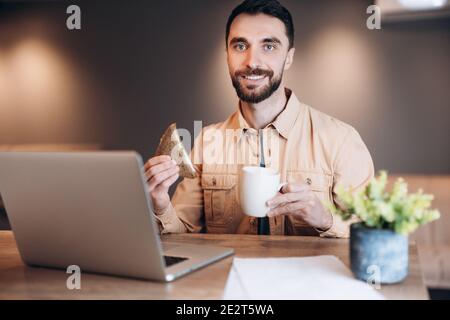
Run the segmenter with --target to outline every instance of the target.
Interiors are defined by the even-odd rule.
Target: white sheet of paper
[[[233,263],[227,282],[223,297],[225,300],[260,299],[280,300],[305,299],[309,300],[346,299],[380,300],[385,298],[378,291],[365,282],[355,279],[349,269],[335,256],[316,256],[311,257],[267,258],[234,258]]]

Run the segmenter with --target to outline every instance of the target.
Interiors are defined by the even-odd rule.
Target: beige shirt
[[[329,202],[338,205],[335,192],[338,184],[356,190],[365,186],[374,175],[373,163],[369,152],[357,131],[352,127],[340,121],[299,102],[296,96],[289,89],[285,89],[289,100],[285,108],[272,123],[260,131],[250,128],[242,115],[240,108],[225,121],[204,128],[196,140],[190,156],[200,173],[197,179],[185,179],[178,185],[169,207],[156,215],[162,233],[206,232],[210,233],[247,234],[257,234],[257,220],[242,213],[239,202],[239,171],[243,166],[260,164],[261,133],[266,166],[280,172],[282,182],[306,183],[323,203]],[[328,237],[349,237],[349,222],[344,222],[339,216],[333,216],[333,224],[329,230],[322,231],[312,228],[299,219],[289,215],[269,218],[270,226],[270,233],[274,235],[318,235]]]

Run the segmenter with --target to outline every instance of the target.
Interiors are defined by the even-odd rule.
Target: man
[[[155,212],[162,233],[201,232],[258,234],[258,221],[242,212],[239,204],[238,175],[243,165],[260,165],[272,168],[281,173],[282,181],[287,182],[277,195],[267,203],[269,207],[267,233],[281,235],[318,235],[326,237],[348,237],[350,225],[326,210],[326,202],[338,204],[335,193],[337,184],[356,189],[364,187],[373,176],[374,170],[371,156],[357,131],[348,125],[299,102],[294,93],[283,86],[283,73],[292,66],[294,55],[294,28],[290,12],[275,0],[246,0],[232,11],[226,29],[227,61],[232,82],[239,98],[238,110],[225,121],[205,128],[196,140],[191,157],[201,160],[196,165],[200,176],[194,180],[185,179],[179,184],[171,202],[167,190],[178,178],[178,167],[170,157],[162,156],[151,158],[145,166],[149,189]],[[218,133],[223,137],[228,135],[228,130],[235,132],[231,139],[213,139]],[[212,146],[215,154],[214,161],[208,161]]]

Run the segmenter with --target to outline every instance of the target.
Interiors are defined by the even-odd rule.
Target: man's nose
[[[256,69],[260,67],[261,66],[261,62],[259,53],[255,50],[253,49],[251,49],[247,51],[247,54],[245,63],[248,68],[252,69]]]

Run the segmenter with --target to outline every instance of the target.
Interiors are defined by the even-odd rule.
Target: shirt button
[[[312,184],[312,180],[309,178],[307,178],[306,181],[307,184],[310,185]]]

